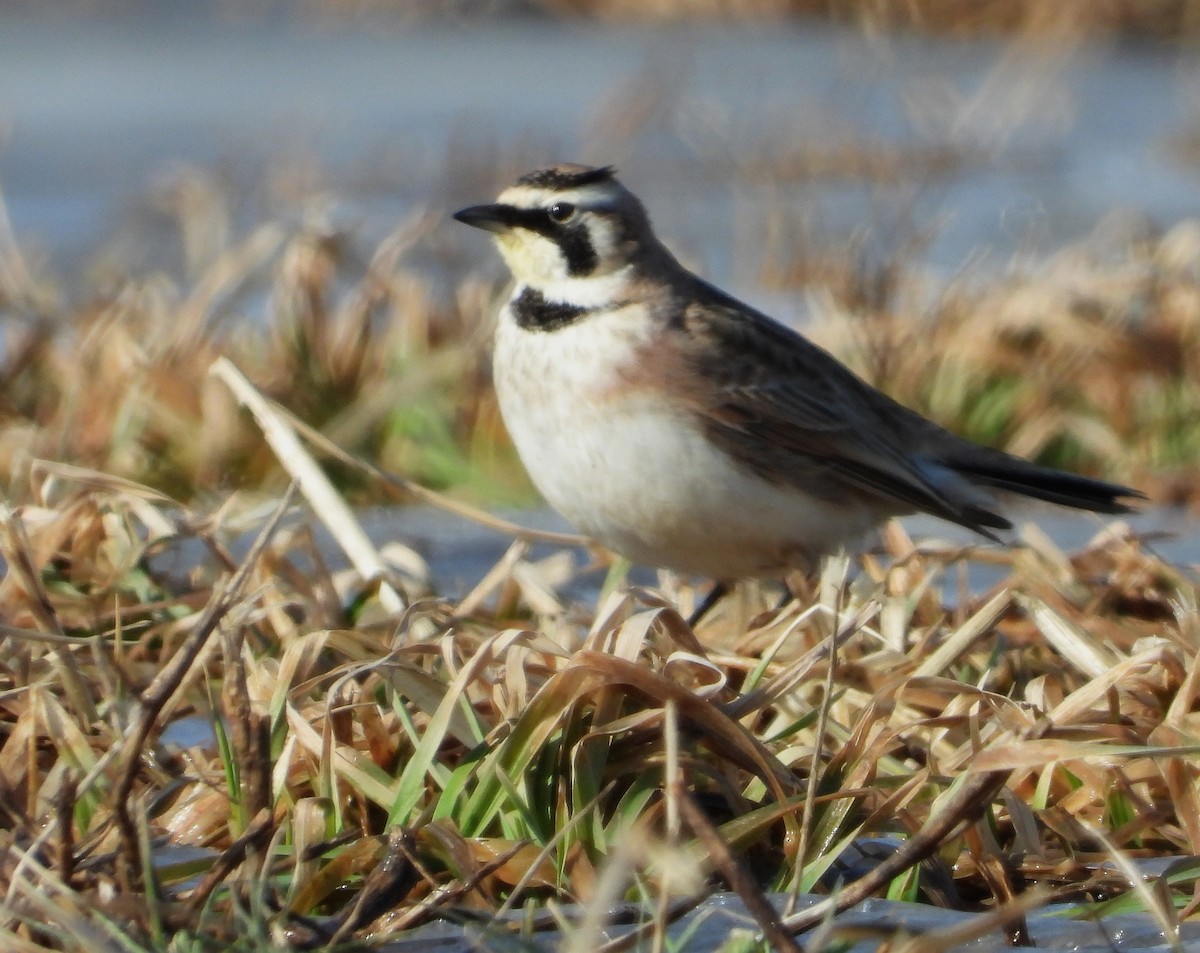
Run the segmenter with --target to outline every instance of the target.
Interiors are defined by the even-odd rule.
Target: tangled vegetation
[[[561,603],[562,561],[530,562],[522,539],[475,589],[457,601],[422,591],[419,560],[381,558],[382,577],[327,568],[286,495],[273,516],[185,507],[150,489],[81,469],[39,463],[33,503],[5,511],[0,546],[9,571],[0,588],[5,648],[0,665],[0,803],[5,814],[0,925],[7,949],[71,949],[106,935],[105,949],[162,948],[313,948],[398,935],[436,919],[491,923],[496,934],[562,928],[588,946],[616,900],[638,900],[647,936],[725,883],[752,900],[768,892],[828,891],[843,850],[867,834],[912,844],[936,824],[945,824],[922,865],[899,872],[887,894],[964,909],[1008,909],[1019,895],[1092,902],[1125,895],[1136,858],[1200,854],[1195,728],[1200,627],[1195,582],[1155,557],[1149,544],[1117,524],[1071,555],[1033,534],[1012,553],[915,547],[896,524],[854,577],[836,560],[776,612],[769,593],[749,586],[693,632],[678,614],[695,596],[682,582],[662,592],[614,586],[592,616]],[[1181,865],[1152,896],[1155,914],[1172,924],[1195,903],[1196,868]],[[1008,576],[989,591],[957,600],[959,569],[979,557],[1002,564]],[[593,911],[581,922],[555,909],[573,901]],[[802,916],[762,926],[787,935]],[[257,538],[248,551],[237,543],[251,526]]]

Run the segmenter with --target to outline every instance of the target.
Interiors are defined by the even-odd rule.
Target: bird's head
[[[564,164],[529,173],[501,193],[495,203],[468,207],[454,213],[454,219],[493,232],[500,251],[517,281],[536,287],[548,287],[565,281],[609,275],[630,264],[644,247],[654,241],[646,213],[640,201],[615,178],[614,168]]]

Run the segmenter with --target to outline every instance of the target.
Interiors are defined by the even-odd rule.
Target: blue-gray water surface
[[[1115,208],[1135,211],[1164,226],[1200,212],[1200,177],[1181,147],[1194,130],[1200,82],[1200,57],[1191,49],[1144,45],[1052,45],[1025,53],[1002,41],[953,42],[916,36],[879,37],[808,21],[744,27],[619,25],[522,17],[462,21],[443,18],[379,25],[317,23],[278,16],[237,23],[212,18],[208,5],[175,1],[120,16],[86,17],[0,13],[0,184],[17,237],[37,243],[70,276],[150,184],[186,164],[235,172],[310,156],[337,197],[340,221],[368,238],[382,235],[413,207],[444,209],[485,198],[474,170],[494,168],[498,161],[617,161],[630,185],[645,196],[664,234],[713,278],[753,297],[760,221],[779,208],[795,209],[836,236],[915,225],[934,234],[926,257],[947,271],[990,251],[1004,261],[1016,250],[1048,249],[1086,233]],[[895,180],[862,181],[847,166],[816,177],[789,177],[761,159],[826,151],[857,142],[915,157],[945,147],[961,157],[946,168],[925,168],[919,157],[901,163]]]

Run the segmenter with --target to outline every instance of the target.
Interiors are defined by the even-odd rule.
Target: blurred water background
[[[926,35],[878,34],[804,18],[760,24],[621,24],[531,15],[354,19],[301,16],[285,5],[240,18],[236,6],[162,0],[70,15],[52,4],[0,6],[0,184],[17,237],[41,250],[68,276],[114,250],[113,238],[153,212],[154,188],[195,167],[247,189],[238,213],[248,221],[272,204],[293,214],[321,214],[370,243],[415,208],[438,210],[487,197],[499,174],[561,160],[617,162],[670,241],[715,280],[751,294],[764,268],[763,236],[772,227],[845,243],[861,256],[885,256],[918,239],[921,258],[946,273],[982,261],[1001,267],[1016,253],[1034,255],[1090,232],[1117,212],[1161,227],[1199,212],[1200,58],[1192,47],[1148,41],[949,39]]]

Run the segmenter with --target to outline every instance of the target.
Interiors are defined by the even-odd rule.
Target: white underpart
[[[620,372],[646,344],[654,325],[637,305],[599,313],[552,332],[521,330],[506,305],[499,318],[495,352],[495,380],[501,411],[524,464],[545,499],[581,531],[634,561],[721,578],[771,574],[787,568],[810,568],[818,557],[860,537],[873,525],[869,508],[852,506],[842,509],[793,489],[766,483],[711,444],[694,419],[654,391],[619,389]],[[581,296],[573,294],[565,300],[582,305]]]
[[[615,301],[620,301],[624,297],[632,271],[631,265],[601,276],[577,278],[565,277],[553,281],[540,283],[537,288],[548,302],[567,302],[574,306],[582,308],[605,308]]]

